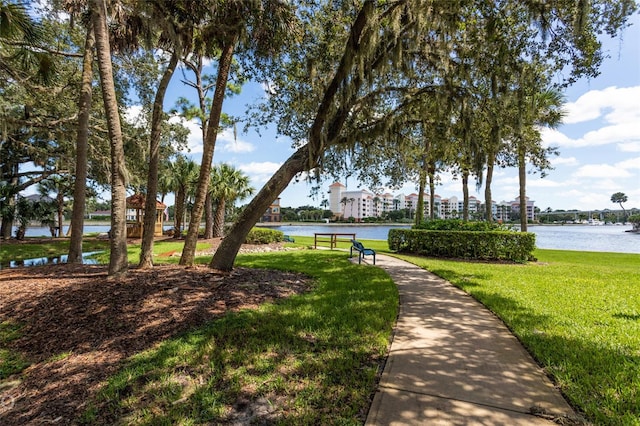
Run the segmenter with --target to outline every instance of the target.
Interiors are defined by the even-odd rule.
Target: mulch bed
[[[53,265],[0,271],[0,322],[8,321],[23,325],[21,338],[10,342],[10,348],[23,354],[32,364],[19,376],[0,381],[0,425],[48,424],[71,424],[124,359],[181,332],[203,324],[230,311],[256,307],[260,304],[307,291],[310,279],[300,274],[276,271],[238,268],[227,274],[204,267],[157,266],[149,270],[131,269],[126,278],[115,281],[107,278],[107,266],[79,265]]]

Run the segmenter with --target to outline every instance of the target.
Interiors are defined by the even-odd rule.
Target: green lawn
[[[28,238],[21,242],[4,243],[0,244],[0,264],[4,264],[10,261],[19,261],[27,259],[46,257],[53,257],[68,254],[69,248],[69,239],[54,239],[48,240]],[[84,239],[83,244],[83,251],[88,252],[109,250],[109,240]],[[31,243],[30,240],[37,240],[39,243]]]
[[[99,398],[86,413],[84,420],[89,423],[154,424],[216,424],[224,422],[229,413],[241,411],[248,417],[242,421],[249,424],[251,409],[275,409],[273,420],[279,424],[362,424],[376,385],[376,375],[387,348],[398,305],[398,291],[386,273],[379,269],[351,264],[341,252],[295,251],[239,255],[237,264],[242,266],[304,272],[315,279],[314,291],[274,304],[267,304],[254,311],[235,313],[174,339],[167,340],[157,348],[137,355],[111,380]]]
[[[124,422],[161,424],[215,422],[239,399],[261,397],[279,407],[282,401],[292,399],[296,404],[282,408],[283,423],[357,423],[358,411],[365,409],[377,360],[384,352],[397,305],[396,290],[382,270],[350,264],[342,251],[303,251],[238,255],[238,265],[302,271],[316,278],[315,291],[256,311],[234,314],[135,357],[127,367],[111,380],[103,396],[106,406],[99,404],[87,413],[87,419],[105,416],[104,410]],[[640,255],[607,253],[537,250],[538,262],[523,265],[480,263],[398,256],[431,271],[464,289],[501,317],[556,382],[572,404],[597,425],[640,425]],[[155,254],[181,251],[182,242],[155,243]],[[19,332],[13,324],[2,324],[0,347]],[[388,252],[386,241],[361,241],[378,252]],[[313,247],[313,237],[296,237],[290,246]],[[22,360],[15,358],[6,366],[9,371],[20,369]],[[131,261],[136,262],[138,246],[130,247]],[[189,386],[180,383],[184,373],[189,376]],[[173,258],[157,257],[157,262],[177,260]],[[349,244],[343,243],[339,248],[348,250]]]
[[[412,256],[398,256],[438,274],[473,295],[501,318],[554,379],[572,404],[584,412],[589,420],[600,425],[640,425],[640,255],[626,254],[539,250],[535,252],[539,262],[525,265],[474,263],[420,258]]]

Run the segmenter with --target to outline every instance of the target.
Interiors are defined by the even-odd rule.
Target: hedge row
[[[413,229],[434,230],[472,231],[509,231],[513,229],[511,227],[500,223],[481,221],[467,221],[460,219],[434,219],[430,220],[424,221],[418,225],[411,228]]]
[[[267,244],[279,242],[283,241],[284,237],[284,233],[281,231],[263,228],[252,228],[249,232],[245,240],[245,244]]]
[[[469,231],[457,231],[390,229],[388,236],[389,248],[394,251],[417,254],[427,256],[490,260],[505,260],[517,262],[524,262],[535,259],[533,253],[535,246],[535,234],[529,233],[502,231],[489,231],[485,232]]]

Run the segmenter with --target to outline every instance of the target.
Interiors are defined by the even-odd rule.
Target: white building
[[[406,209],[410,211],[412,217],[417,209],[418,201],[418,193],[412,193],[408,195],[401,194],[395,195],[388,193],[377,195],[363,189],[348,192],[345,185],[337,182],[329,186],[329,195],[330,209],[336,217],[347,219],[352,218],[358,221],[367,217],[381,217],[391,211],[396,211]],[[445,199],[435,193],[434,198],[434,214],[436,218],[463,218],[464,201],[455,195]],[[497,203],[492,200],[492,215],[497,220],[507,221],[512,220],[511,212],[519,212],[519,197],[514,201]],[[474,196],[469,196],[469,213],[472,218],[474,214],[484,213],[484,204]],[[428,219],[430,208],[430,194],[424,193],[424,218]],[[527,217],[533,221],[535,209],[534,202],[527,198]]]

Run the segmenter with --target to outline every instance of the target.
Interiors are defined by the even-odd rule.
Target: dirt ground
[[[202,324],[229,311],[256,307],[263,303],[306,291],[309,287],[309,279],[303,275],[285,272],[237,268],[227,274],[204,267],[157,266],[150,270],[131,269],[127,277],[119,281],[107,280],[107,267],[100,265],[54,265],[38,267],[0,270],[0,322],[22,323],[22,336],[10,343],[10,348],[23,354],[32,363],[21,375],[0,381],[0,425],[73,424],[73,419],[83,412],[85,406],[124,359],[178,333]],[[283,249],[279,244],[266,246],[243,246],[242,251],[266,251]]]

